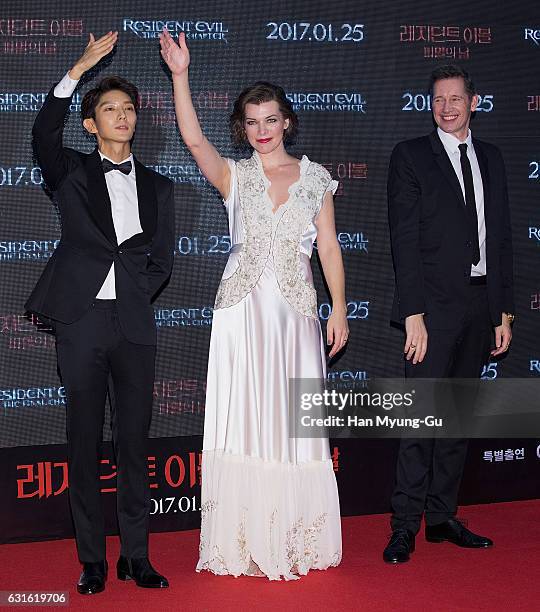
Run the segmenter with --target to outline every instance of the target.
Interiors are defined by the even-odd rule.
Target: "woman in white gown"
[[[325,569],[340,563],[342,550],[338,492],[327,438],[295,438],[289,436],[289,379],[326,379],[325,355],[310,265],[313,243],[317,237],[318,252],[334,304],[327,328],[327,342],[332,345],[330,357],[343,348],[348,336],[341,251],[336,238],[332,195],[337,186],[325,168],[303,156],[300,161],[286,153],[283,141],[296,131],[297,119],[281,88],[261,82],[245,90],[236,102],[230,125],[237,140],[247,141],[254,149],[252,157],[238,162],[223,158],[202,133],[191,99],[188,80],[189,53],[182,33],[177,45],[165,30],[160,39],[162,56],[172,72],[177,117],[182,137],[204,175],[221,192],[228,215],[232,249],[216,296],[209,356],[203,446],[200,555],[196,571],[207,570],[220,574],[267,576],[271,580],[295,579],[313,569]]]

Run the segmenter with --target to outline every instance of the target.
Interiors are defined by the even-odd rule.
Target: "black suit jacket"
[[[118,245],[113,223],[110,200],[98,150],[87,155],[61,145],[65,116],[72,98],[56,98],[51,90],[35,121],[33,129],[34,147],[46,184],[54,193],[61,217],[61,239],[25,306],[28,311],[68,324],[80,319],[90,307],[114,262],[117,306],[121,326],[126,338],[135,343],[152,345],[156,343],[156,329],[151,301],[169,278],[172,269],[174,241],[174,184],[170,180],[147,168],[135,159],[136,182],[140,222],[143,231]]]
[[[457,325],[465,313],[472,258],[471,238],[468,227],[465,202],[459,181],[438,134],[436,130],[429,135],[399,143],[394,149],[391,157],[388,179],[389,218],[396,287],[391,320],[401,323],[410,314],[424,313],[432,328],[448,329]],[[514,312],[512,242],[505,167],[500,151],[496,146],[472,138],[482,177],[486,231],[487,291],[492,325],[501,325],[501,312]]]

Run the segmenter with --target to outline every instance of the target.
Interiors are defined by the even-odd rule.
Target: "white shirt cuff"
[[[60,98],[64,98],[71,97],[74,92],[77,85],[79,81],[74,79],[70,78],[67,72],[62,79],[56,86],[54,90],[54,96]]]

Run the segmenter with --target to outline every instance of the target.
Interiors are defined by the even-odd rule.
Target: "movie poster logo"
[[[45,92],[5,92],[0,94],[0,112],[18,112],[39,111],[47,95]]]
[[[527,111],[530,112],[540,112],[540,95],[531,95],[527,96]]]
[[[334,178],[338,179],[339,184],[334,196],[344,196],[346,191],[345,184],[350,185],[349,181],[365,181],[368,177],[368,168],[367,163],[359,161],[347,160],[341,161],[320,162],[330,173]]]
[[[143,91],[139,93],[139,102],[141,111],[150,113],[151,121],[152,125],[158,127],[172,127],[176,128],[177,122],[174,107],[174,99],[171,91]],[[194,107],[198,110],[228,110],[230,106],[230,101],[229,92],[220,90],[203,90],[192,92],[192,99]]]
[[[64,387],[51,386],[51,387],[10,388],[0,389],[0,406],[5,409],[12,408],[37,407],[54,406],[64,406],[66,403],[66,395]]]
[[[540,227],[533,226],[529,226],[528,231],[528,238],[538,243],[540,243]]]
[[[55,349],[55,339],[50,326],[41,321],[33,314],[6,313],[0,315],[0,337],[7,342],[7,348],[11,350],[51,349]]]
[[[45,261],[49,259],[60,242],[60,239],[38,240],[26,239],[28,240],[0,240],[0,263],[4,262],[27,261]]]
[[[147,465],[149,481],[149,488],[153,490],[166,489],[194,489],[200,487],[201,477],[201,452],[195,450],[162,457],[152,456],[147,456]],[[17,465],[17,499],[27,499],[36,498],[44,500],[50,497],[65,494],[69,488],[68,463],[65,458],[57,461],[41,461],[34,463]],[[117,467],[112,459],[105,458],[100,460],[99,472],[100,492],[104,494],[117,493]],[[164,501],[172,498],[161,499],[151,499],[152,507],[150,514],[163,513],[160,509]],[[188,508],[185,502],[177,501],[176,511],[195,511],[199,509],[196,504],[190,504]]]
[[[418,46],[422,46],[424,59],[433,60],[466,60],[470,59],[473,48],[484,47],[492,44],[492,32],[491,27],[484,27],[453,25],[418,25],[401,25],[399,36],[400,43]]]
[[[196,164],[188,162],[187,163],[177,164],[170,164],[162,163],[151,165],[147,165],[147,167],[170,179],[176,183],[187,183],[200,188],[210,185]]]
[[[180,33],[185,33],[186,39],[190,41],[196,40],[228,42],[228,38],[229,30],[224,21],[187,20],[140,20],[129,18],[123,18],[123,32],[129,32],[140,38],[147,39],[157,39],[165,27],[173,38],[177,38]]]
[[[529,371],[534,375],[540,375],[540,359],[536,358],[537,359],[530,359]]]
[[[358,92],[342,92],[336,91],[334,92],[292,92],[286,93],[286,97],[291,103],[295,111],[344,112],[354,112],[366,114],[367,102],[362,93]]]
[[[168,379],[154,381],[154,400],[153,404],[154,408],[160,414],[164,414],[175,415],[179,414],[204,415],[205,407],[206,380],[192,379]]]
[[[537,46],[540,46],[540,29],[527,27],[524,30],[524,40],[529,41]]]
[[[367,371],[363,370],[338,370],[334,371],[327,372],[327,381],[334,383],[334,387],[339,387],[339,383],[347,384],[354,383],[355,387],[365,387],[369,380]]]
[[[69,39],[82,37],[84,32],[84,24],[81,18],[46,18],[28,17],[26,18],[10,18],[0,19],[0,54],[7,55],[55,55],[61,48],[60,41]]]
[[[342,251],[347,252],[361,252],[368,253],[368,245],[369,241],[363,232],[339,232],[337,235],[338,242],[340,245]]]
[[[184,327],[206,327],[212,325],[213,311],[213,307],[208,306],[198,307],[178,307],[154,309],[156,326],[159,328]]]
[[[342,252],[368,253],[368,249],[369,241],[363,232],[338,232],[336,236]],[[314,248],[317,249],[317,244],[315,241]]]

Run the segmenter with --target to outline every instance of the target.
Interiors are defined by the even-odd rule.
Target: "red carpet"
[[[417,549],[409,563],[397,567],[384,564],[381,557],[389,532],[388,515],[343,518],[344,555],[341,566],[322,572],[315,571],[295,582],[272,582],[262,578],[218,576],[194,573],[198,547],[198,531],[151,534],[152,561],[171,581],[171,589],[156,591],[139,589],[132,583],[120,583],[112,572],[104,593],[84,597],[77,594],[74,587],[80,571],[75,559],[74,541],[70,540],[0,546],[0,590],[69,590],[70,608],[79,610],[147,612],[176,610],[185,611],[272,610],[282,612],[287,610],[332,611],[352,610],[381,611],[399,610],[430,611],[531,611],[540,609],[540,577],[538,566],[540,555],[540,500],[464,507],[460,512],[470,528],[495,540],[495,547],[487,550],[466,550],[447,543],[426,544],[421,532],[417,538]],[[119,549],[117,537],[112,537],[108,539],[108,562],[114,566]]]

